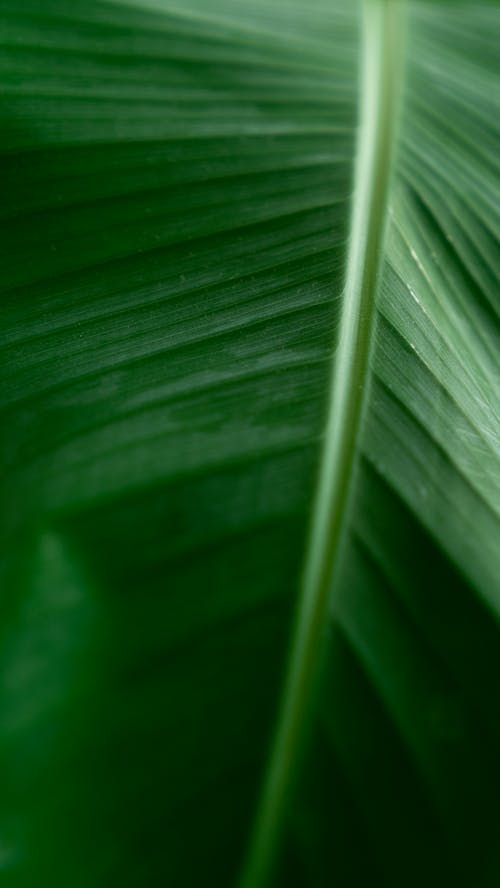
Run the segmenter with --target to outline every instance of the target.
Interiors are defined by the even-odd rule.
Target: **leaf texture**
[[[1,1],[2,263],[0,406],[2,620],[0,766],[2,777],[0,872],[7,888],[235,885],[241,874],[277,719],[326,426],[349,243],[359,98],[360,6],[347,2],[212,0]],[[291,794],[272,883],[289,886],[452,885],[494,888],[500,877],[498,789],[500,773],[498,518],[500,512],[498,431],[498,9],[492,4],[414,2],[408,10],[405,81],[372,352],[369,396],[357,441],[341,561],[323,634],[321,684],[303,718],[310,723],[310,742],[290,767]]]

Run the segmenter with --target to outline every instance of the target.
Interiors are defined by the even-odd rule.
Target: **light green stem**
[[[328,609],[346,527],[352,477],[356,462],[357,442],[370,374],[370,354],[375,318],[375,298],[382,261],[385,223],[398,113],[403,51],[403,0],[364,0],[364,35],[361,110],[347,269],[338,347],[334,361],[330,405],[310,534],[282,704],[247,859],[239,888],[264,888],[269,882],[287,810],[290,788],[304,733],[305,712],[316,682]]]

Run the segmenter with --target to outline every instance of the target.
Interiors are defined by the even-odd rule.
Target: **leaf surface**
[[[236,884],[244,869],[280,717],[297,604],[300,599],[332,400],[348,263],[356,235],[351,222],[361,134],[356,129],[363,89],[358,73],[363,49],[361,8],[349,2],[108,1],[2,0],[0,129],[2,133],[1,467],[2,577],[0,766],[2,777],[0,872],[8,888]],[[497,885],[500,877],[498,790],[500,771],[498,524],[500,505],[498,382],[498,10],[493,4],[413,3],[407,11],[404,84],[379,262],[364,403],[353,445],[332,586],[315,653],[320,680],[300,709],[309,742],[295,744],[285,773],[289,793],[272,846],[273,884],[291,886]]]

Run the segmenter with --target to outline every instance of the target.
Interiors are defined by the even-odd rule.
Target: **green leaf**
[[[491,4],[345,0],[112,0],[2,0],[0,123],[3,179],[0,409],[1,413],[0,874],[6,888],[144,886],[381,886],[451,885],[496,888],[500,878],[499,532],[498,239],[498,6]]]

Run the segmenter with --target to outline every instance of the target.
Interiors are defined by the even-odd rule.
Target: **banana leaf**
[[[0,103],[2,296],[0,302],[0,467],[0,882],[7,888],[202,888],[497,887],[500,883],[500,523],[499,298],[500,14],[494,2],[363,0],[0,0]]]

